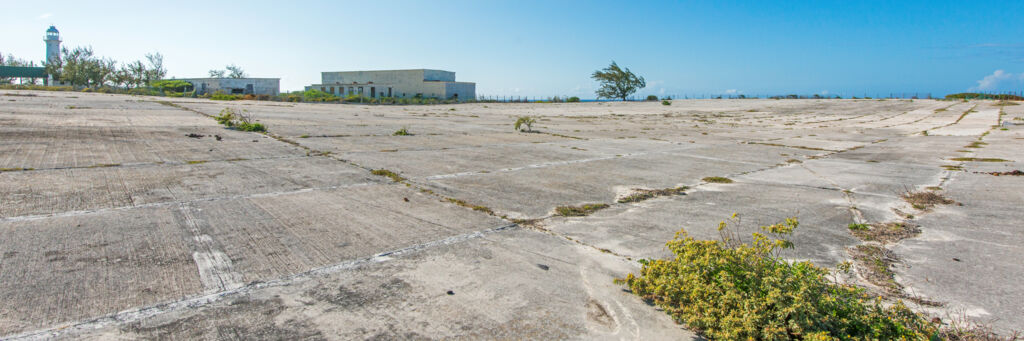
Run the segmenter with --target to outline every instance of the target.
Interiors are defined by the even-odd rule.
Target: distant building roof
[[[8,66],[0,66],[0,77],[8,77],[12,78],[16,77],[29,78],[48,78],[44,67],[30,67]]]

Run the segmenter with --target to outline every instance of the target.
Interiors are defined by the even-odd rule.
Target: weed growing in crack
[[[558,206],[555,210],[558,215],[570,217],[575,216],[586,216],[596,211],[610,207],[608,204],[585,204],[580,206]]]
[[[888,222],[890,223],[860,224],[850,224],[850,230],[852,234],[862,240],[879,242],[884,244],[897,242],[903,239],[910,238],[918,235],[922,232],[918,226],[910,223],[900,222]]]
[[[946,198],[940,194],[932,191],[923,191],[913,192],[906,190],[899,196],[916,209],[924,211],[941,204],[946,205],[956,203],[953,200]]]
[[[231,129],[252,132],[266,132],[266,127],[261,123],[257,123],[247,111],[243,110],[240,111],[229,108],[225,108],[216,116],[213,117],[217,120],[217,122]]]
[[[390,178],[393,182],[401,182],[407,180],[396,173],[386,169],[377,169],[375,170],[371,170],[371,174]]]
[[[659,189],[633,189],[634,192],[624,197],[617,200],[618,203],[626,203],[642,201],[661,196],[680,195],[684,195],[688,187],[683,185],[682,187]]]
[[[709,176],[711,177],[705,177],[701,180],[709,183],[731,183],[735,182],[731,179],[725,177],[713,176]]]
[[[951,161],[970,162],[1012,162],[1008,160],[997,158],[984,158],[962,157],[957,157],[950,159]]]

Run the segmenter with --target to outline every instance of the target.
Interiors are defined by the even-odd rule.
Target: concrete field
[[[920,235],[882,246],[898,255],[891,268],[904,296],[919,299],[911,305],[939,317],[964,316],[1005,333],[1024,328],[1024,210],[1024,177],[991,174],[1024,169],[1024,104],[1003,106],[993,101],[881,100],[678,100],[671,102],[520,104],[489,103],[422,106],[375,106],[206,100],[62,92],[0,91],[0,339],[699,339],[657,308],[646,304],[612,280],[640,270],[636,259],[672,256],[663,245],[681,229],[700,238],[718,238],[717,223],[738,212],[742,235],[792,216],[801,221],[787,257],[829,266],[854,258],[849,250],[865,242],[851,233],[848,225],[899,222],[920,226]],[[225,129],[211,117],[226,108],[245,110],[268,127],[268,135]],[[904,192],[935,191],[954,203],[915,207],[900,197]],[[686,193],[621,204],[617,200],[637,191],[688,186]],[[556,215],[556,206],[604,203],[610,207],[579,218]],[[538,118],[533,132],[515,132],[511,124],[524,114]],[[402,176],[402,183],[370,172],[382,168]],[[732,183],[709,183],[705,177],[728,177]],[[852,279],[881,291],[860,274]],[[405,127],[412,136],[392,136]]]

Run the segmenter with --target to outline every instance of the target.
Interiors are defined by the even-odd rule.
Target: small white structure
[[[278,95],[280,90],[280,78],[189,78],[181,80],[191,83],[197,94],[211,94],[219,91],[228,94]]]
[[[322,83],[307,86],[306,90],[314,89],[339,96],[358,95],[373,98],[387,97],[402,98],[410,98],[414,97],[452,99],[475,99],[475,82],[455,82],[455,72],[426,69],[411,69],[407,70],[350,71],[340,72],[322,72]]]

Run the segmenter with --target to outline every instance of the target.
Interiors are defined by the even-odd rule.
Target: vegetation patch
[[[407,128],[404,127],[396,131],[391,135],[395,136],[410,136],[414,135],[410,133]]]
[[[709,176],[711,177],[705,177],[701,180],[709,183],[731,183],[735,182],[731,179],[725,177],[713,176]]]
[[[799,226],[795,218],[782,223],[762,227],[763,233],[754,233],[751,243],[742,243],[736,234],[728,231],[726,221],[719,224],[720,240],[707,241],[693,239],[683,229],[666,246],[676,257],[666,260],[645,259],[640,261],[642,268],[639,275],[630,274],[618,282],[627,284],[631,291],[647,301],[660,307],[677,321],[710,339],[725,340],[797,340],[900,339],[926,340],[936,336],[938,327],[900,302],[890,305],[871,295],[863,288],[836,282],[837,275],[850,271],[850,263],[842,263],[836,271],[819,267],[808,261],[788,261],[780,257],[781,250],[793,248],[793,244],[784,238]]]
[[[257,123],[247,111],[243,110],[240,111],[229,108],[225,108],[216,116],[213,117],[217,120],[217,122],[231,129],[253,132],[266,132],[266,127],[261,123]]]
[[[867,241],[873,241],[883,243],[893,243],[908,238],[916,236],[921,232],[920,228],[913,224],[901,222],[891,222],[887,223],[865,224],[850,224],[849,228],[852,234],[862,240]]]
[[[858,245],[851,249],[851,254],[854,258],[858,274],[870,283],[879,287],[890,293],[902,294],[901,290],[902,286],[895,281],[895,277],[891,268],[898,260],[895,254],[891,251],[881,246],[865,244],[866,245]]]
[[[579,206],[559,206],[555,209],[557,214],[561,216],[565,216],[569,217],[574,216],[586,216],[596,211],[607,208],[610,206],[607,204],[600,203],[598,204],[586,204]]]
[[[987,145],[987,143],[980,141],[975,141],[970,144],[964,147],[967,148],[982,148],[982,146]]]
[[[536,123],[536,119],[529,116],[523,116],[518,118],[514,125],[514,130],[519,131],[532,132],[532,124]]]
[[[1024,176],[1024,171],[1018,170],[1012,170],[1014,171],[998,172],[974,172],[977,173],[986,174],[996,176]]]
[[[185,162],[188,164],[201,164],[206,163],[209,161],[205,160],[189,160]]]
[[[29,168],[15,167],[13,168],[0,168],[0,172],[4,172],[23,171],[27,171],[34,170],[34,168]]]
[[[900,197],[910,204],[916,209],[921,210],[927,210],[939,204],[946,205],[956,203],[953,200],[946,198],[940,194],[932,191],[925,191],[913,192],[907,191],[900,195]]]
[[[407,180],[396,173],[386,169],[377,169],[375,170],[371,170],[371,173],[374,175],[386,177],[390,178],[392,181],[399,182]]]
[[[963,157],[949,159],[953,161],[968,162],[1012,162],[1008,160],[997,158],[983,158]]]
[[[961,166],[955,165],[942,165],[941,167],[946,170],[953,171],[963,171],[963,169]]]
[[[475,211],[478,211],[493,215],[494,214],[493,210],[488,207],[480,205],[476,205],[470,204],[462,200],[453,198],[445,198],[446,201],[453,203],[460,206],[472,209]]]
[[[633,189],[633,193],[617,200],[620,203],[626,203],[642,201],[661,196],[680,195],[685,195],[685,191],[689,188],[686,186],[681,186],[681,187],[661,189]]]

